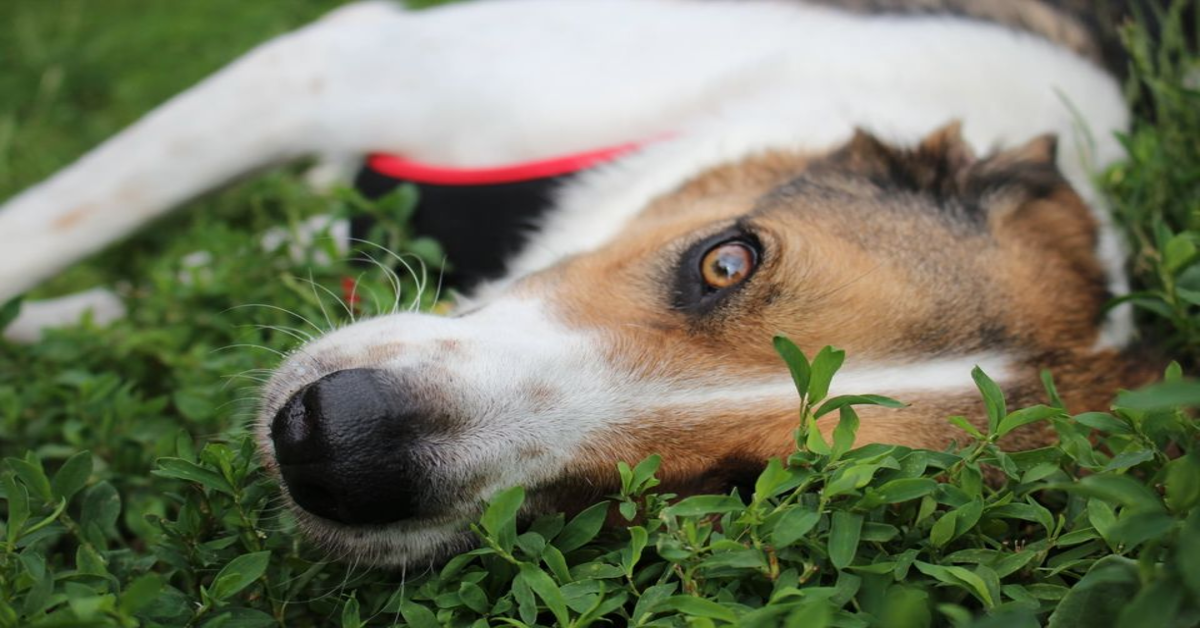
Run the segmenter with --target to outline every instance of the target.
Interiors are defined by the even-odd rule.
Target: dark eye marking
[[[751,278],[761,262],[763,251],[760,241],[754,234],[739,228],[733,228],[714,235],[694,244],[682,255],[676,270],[673,305],[676,309],[705,314],[714,307],[726,296],[734,292]]]

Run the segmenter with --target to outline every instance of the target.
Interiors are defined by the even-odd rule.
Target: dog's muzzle
[[[306,511],[325,519],[351,525],[384,524],[428,516],[434,502],[425,498],[430,477],[415,455],[432,430],[430,413],[423,411],[401,384],[382,370],[353,369],[333,372],[297,391],[275,415],[270,430],[280,471],[291,498]]]

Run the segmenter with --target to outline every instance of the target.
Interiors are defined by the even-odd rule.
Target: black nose
[[[324,518],[348,524],[379,524],[395,522],[427,514],[429,500],[422,499],[428,477],[412,455],[427,431],[428,422],[404,390],[405,386],[381,370],[355,369],[333,372],[294,394],[275,415],[270,430],[279,467],[291,498],[305,510]]]

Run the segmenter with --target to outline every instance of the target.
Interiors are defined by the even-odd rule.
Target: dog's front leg
[[[197,86],[176,97],[52,177],[0,206],[0,301],[13,296],[184,201],[248,172],[302,155],[316,154],[343,158],[372,151],[402,152],[432,163],[467,166],[512,162],[653,137],[755,87],[755,63],[777,52],[787,40],[733,38],[738,31],[755,31],[755,24],[736,24],[733,18],[773,21],[772,11],[759,4],[740,8],[624,0],[572,3],[525,1],[471,4],[413,13],[378,3],[349,6],[308,27],[266,43]]]
[[[27,289],[76,260],[103,247],[179,203],[252,170],[302,154],[307,147],[303,139],[311,132],[313,100],[303,89],[313,74],[314,41],[301,33],[271,41],[136,122],[48,180],[29,189],[0,206],[0,302]]]

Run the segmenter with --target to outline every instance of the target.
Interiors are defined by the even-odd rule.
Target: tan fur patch
[[[64,213],[53,221],[52,228],[59,231],[67,231],[76,227],[91,214],[95,212],[97,208],[94,205],[86,204],[77,207]]]
[[[864,133],[824,157],[771,153],[706,172],[653,203],[605,247],[530,278],[526,288],[547,294],[566,324],[603,335],[605,360],[632,379],[693,390],[787,374],[770,341],[774,334],[789,336],[810,356],[827,344],[844,349],[857,361],[901,364],[983,352],[1007,355],[1016,369],[1006,388],[1013,406],[1046,402],[1037,376],[1040,368],[1053,368],[1072,410],[1102,409],[1117,386],[1139,384],[1143,375],[1120,368],[1120,355],[1092,352],[1105,295],[1103,273],[1095,256],[1096,226],[1087,209],[1054,168],[1054,139],[1042,137],[1015,149],[979,160],[962,141],[957,125],[949,125],[912,150],[893,148]],[[649,408],[632,422],[591,438],[565,485],[611,486],[613,459],[635,462],[654,452],[664,455],[664,482],[676,493],[719,489],[737,470],[792,451],[798,399],[790,404],[778,400],[679,408]],[[956,413],[984,421],[978,393],[969,389],[914,397],[903,410],[863,409],[858,444],[877,442],[939,449],[963,435],[945,419]],[[750,278],[701,314],[679,305],[678,285],[699,272],[686,266],[690,249],[731,228],[749,233],[762,245],[762,261]],[[1031,429],[1009,438],[1008,447],[1025,448],[1046,444],[1047,432]],[[826,417],[819,426],[830,432],[837,417]]]

